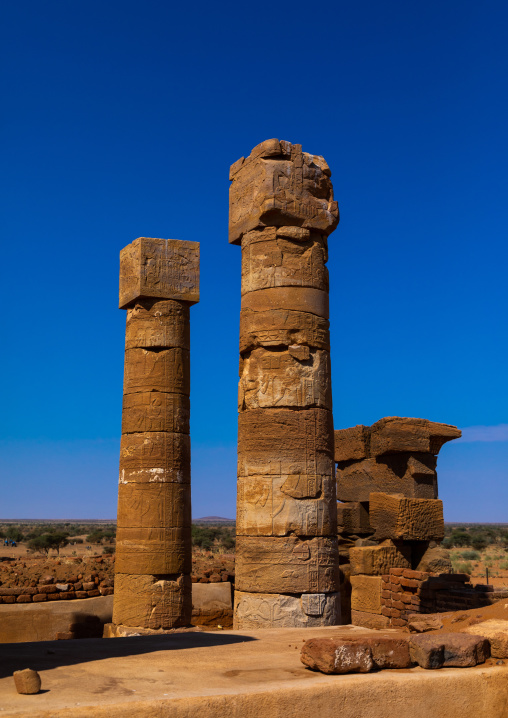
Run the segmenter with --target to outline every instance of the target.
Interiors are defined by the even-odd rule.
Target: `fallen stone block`
[[[370,428],[363,425],[356,425],[358,426],[334,431],[334,458],[336,462],[350,461],[354,460],[359,461],[368,457],[368,446],[369,432]]]
[[[301,661],[311,669],[330,674],[340,674],[357,672],[364,673],[376,669],[393,669],[410,667],[411,663],[409,648],[409,637],[402,635],[394,636],[370,636],[347,639],[341,638],[336,639],[332,638],[311,639],[305,642],[301,652]]]
[[[396,546],[390,539],[379,545],[351,548],[349,554],[352,575],[357,575],[361,574],[370,575],[380,575],[387,574],[391,568],[411,568],[411,547],[403,545]]]
[[[13,674],[16,689],[19,694],[27,694],[25,695],[37,694],[41,688],[41,680],[37,671],[27,668],[27,669],[16,671]]]
[[[442,629],[443,625],[441,618],[441,615],[426,614],[410,614],[407,618],[409,631],[412,633],[424,633],[430,631]]]
[[[488,640],[482,636],[472,635],[467,635],[463,633],[447,633],[443,634],[432,634],[428,635],[420,634],[411,636],[409,645],[411,658],[413,662],[426,669],[436,669],[444,667],[471,667],[484,662],[490,656],[490,648]]]
[[[351,623],[356,626],[359,626],[371,629],[376,629],[378,630],[390,627],[390,617],[380,614],[369,613],[364,611],[351,610]]]
[[[339,534],[345,533],[348,534],[358,534],[371,533],[372,529],[369,520],[368,503],[364,502],[349,502],[345,503],[337,503],[337,530]]]
[[[372,457],[392,452],[421,452],[437,455],[445,442],[458,438],[463,434],[456,426],[444,424],[423,419],[402,417],[386,417],[373,424],[370,428],[370,450]]]
[[[489,619],[480,623],[463,628],[463,632],[468,634],[479,635],[488,639],[491,650],[491,655],[496,658],[508,658],[508,620]]]

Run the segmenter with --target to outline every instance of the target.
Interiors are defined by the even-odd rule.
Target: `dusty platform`
[[[300,663],[299,654],[303,640],[311,637],[369,633],[365,630],[348,626],[322,629],[281,629],[180,634],[113,639],[91,639],[51,642],[5,644],[0,647],[0,716],[70,717],[175,718],[213,717],[230,718],[294,718],[314,716],[321,718],[392,718],[395,714],[415,718],[464,718],[467,714],[480,718],[501,718],[508,715],[508,662],[498,667],[493,660],[477,668],[428,671],[418,668],[361,675],[329,676],[309,671]],[[41,673],[43,693],[33,696],[17,695],[11,673],[27,666]]]

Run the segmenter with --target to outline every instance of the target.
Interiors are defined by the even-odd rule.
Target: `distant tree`
[[[9,539],[14,541],[18,543],[23,541],[24,536],[22,531],[16,526],[9,526],[6,532],[6,537]]]
[[[28,544],[30,549],[43,552],[49,554],[50,549],[55,549],[59,555],[60,548],[65,547],[69,543],[67,534],[62,532],[53,532],[40,535],[30,540]]]
[[[453,546],[460,547],[466,547],[471,545],[471,537],[468,532],[463,529],[457,529],[452,532],[450,538]]]
[[[489,543],[487,536],[483,534],[474,534],[471,539],[471,545],[476,551],[480,551],[486,548]]]

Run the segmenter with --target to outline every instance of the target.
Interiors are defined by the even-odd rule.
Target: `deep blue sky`
[[[335,428],[371,423],[385,415],[418,416],[466,427],[493,427],[465,432],[466,441],[446,445],[438,462],[441,495],[448,520],[508,521],[508,427],[507,395],[506,260],[508,7],[504,1],[342,2],[171,3],[151,0],[61,1],[21,0],[0,5],[2,177],[0,181],[3,235],[0,466],[0,517],[114,517],[116,506],[125,313],[117,309],[119,250],[139,235],[201,241],[201,303],[192,309],[192,383],[193,515],[234,515],[240,249],[227,243],[229,165],[262,140],[273,137],[303,144],[303,150],[326,156],[343,219],[330,241],[331,317]]]

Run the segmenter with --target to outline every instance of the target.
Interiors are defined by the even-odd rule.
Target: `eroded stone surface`
[[[321,638],[306,640],[303,646],[300,657],[303,664],[314,670],[329,674],[365,673],[375,669],[401,669],[410,667],[412,663],[409,648],[409,637],[403,634],[395,635],[380,635],[345,638]]]
[[[183,302],[168,300],[164,301],[153,299],[138,299],[127,311],[125,349],[142,348],[172,348],[177,347],[190,351],[190,337],[189,306]]]
[[[184,434],[165,432],[143,432],[122,435],[120,453],[120,483],[141,482],[169,482],[188,483],[190,479],[190,438],[188,434]]]
[[[189,433],[190,409],[190,400],[188,395],[178,393],[174,394],[160,391],[148,391],[130,394],[125,394],[123,399],[122,434],[152,432]]]
[[[113,614],[113,623],[129,626],[137,626],[155,629],[161,628],[166,629],[190,624],[192,612],[191,583],[189,576],[166,576],[162,579],[156,575],[140,575],[124,574],[117,572],[115,579],[115,596]]]
[[[290,407],[302,408],[321,407],[331,410],[332,405],[329,352],[323,350],[311,349],[305,345],[291,345],[284,351],[262,348],[255,349],[243,360],[239,386],[239,410],[261,408]]]
[[[240,352],[244,354],[258,347],[287,347],[291,345],[305,345],[319,349],[329,350],[330,346],[329,333],[329,320],[307,312],[278,309],[263,311],[257,311],[253,309],[242,309],[240,317]]]
[[[377,539],[414,540],[420,541],[431,540],[441,541],[444,536],[443,504],[441,500],[427,499],[415,499],[381,493],[371,493],[370,498],[370,521]]]
[[[249,157],[240,159],[232,165],[230,175],[231,182],[230,193],[229,242],[238,242],[243,234],[261,226],[281,226],[294,225],[328,234],[337,226],[339,218],[337,203],[333,201],[333,191],[330,179],[330,170],[323,157],[302,153],[301,146],[274,139],[263,142],[253,149]]]
[[[349,552],[349,557],[351,568],[351,575],[357,575],[361,574],[370,575],[379,575],[388,574],[391,568],[411,568],[411,548],[403,544],[395,545],[390,539],[377,546],[356,547],[352,547]]]
[[[328,476],[288,475],[267,476],[251,476],[238,478],[236,535],[265,536],[284,536],[291,533],[300,536],[322,536],[333,535],[336,531],[336,517],[333,478]]]
[[[484,662],[490,656],[490,649],[488,640],[481,636],[458,633],[445,633],[441,634],[420,634],[412,635],[410,639],[410,654],[413,661],[423,668],[434,669],[445,667],[470,667]]]
[[[381,588],[382,580],[381,576],[356,575],[358,576],[351,575],[350,580],[352,589],[351,598],[351,610],[375,614],[381,614],[382,609],[381,596]]]
[[[337,538],[318,537],[306,540],[293,537],[264,537],[238,536],[236,546],[236,588],[244,592],[277,593],[335,593],[339,587],[339,577],[337,557]]]
[[[159,298],[185,301],[189,303],[199,302],[199,243],[169,239],[161,239],[140,237],[124,248],[120,254],[120,308],[125,308],[138,299],[143,298]]]
[[[251,593],[235,590],[234,623],[236,629],[291,627],[314,627],[340,624],[340,600],[339,593],[305,594],[299,596],[268,593]]]
[[[39,673],[32,669],[27,668],[27,669],[16,671],[13,674],[14,681],[16,689],[19,694],[26,694],[24,695],[36,694],[41,690],[41,679]]]
[[[463,629],[464,633],[480,636],[487,638],[490,644],[491,650],[491,655],[496,658],[503,659],[508,658],[508,621],[496,619],[489,619]]]

